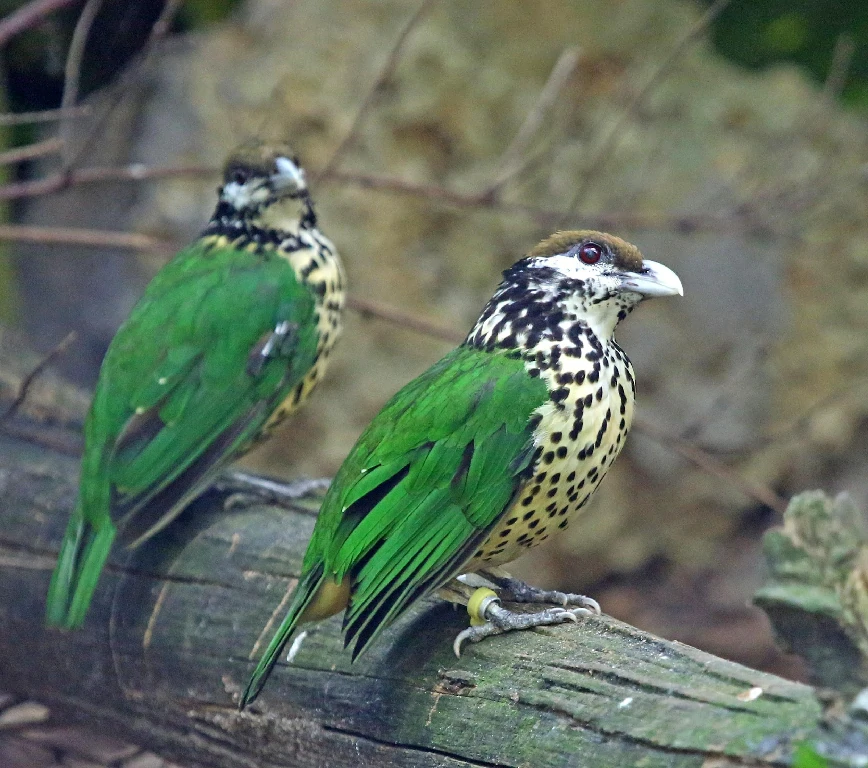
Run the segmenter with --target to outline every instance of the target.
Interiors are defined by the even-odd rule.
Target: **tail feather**
[[[271,672],[296,628],[303,613],[324,581],[323,568],[320,566],[302,576],[294,592],[292,600],[286,615],[258,663],[240,700],[239,709],[242,710],[258,697]]]
[[[79,627],[83,622],[116,533],[115,527],[108,521],[97,529],[84,520],[80,511],[76,509],[67,528],[61,547],[56,568],[52,576],[46,600],[46,621],[48,625],[71,629]]]

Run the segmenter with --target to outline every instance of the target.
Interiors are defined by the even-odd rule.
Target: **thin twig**
[[[80,435],[72,435],[67,429],[47,429],[41,424],[37,425],[24,420],[18,420],[14,422],[4,423],[0,422],[0,433],[18,439],[73,457],[81,457],[83,450],[83,442]]]
[[[55,193],[70,187],[90,183],[101,183],[121,181],[137,181],[186,176],[206,176],[218,174],[219,169],[208,166],[175,166],[149,167],[142,164],[131,164],[127,166],[115,167],[101,167],[85,168],[71,171],[67,174],[60,173],[38,180],[13,183],[0,187],[0,200],[8,200],[25,198]]]
[[[0,165],[10,165],[58,153],[61,149],[63,145],[62,139],[54,138],[46,139],[46,140],[0,152]]]
[[[832,58],[823,88],[824,97],[830,101],[839,97],[844,88],[855,51],[855,42],[852,34],[844,31],[837,39],[833,51]]]
[[[628,121],[632,118],[642,105],[649,94],[670,72],[675,64],[684,54],[704,33],[731,0],[716,0],[671,51],[669,55],[621,113],[600,145],[598,150],[582,175],[582,180],[574,196],[564,214],[563,223],[569,220],[579,208],[591,187],[596,181],[602,168],[608,160],[621,138]]]
[[[356,141],[361,126],[382,87],[391,77],[397,65],[400,54],[409,35],[418,24],[436,0],[422,0],[418,8],[408,20],[395,42],[376,80],[367,93],[354,119],[348,132],[336,149],[320,175],[326,175],[335,169],[345,154]]]
[[[541,226],[558,227],[561,223],[563,211],[502,202],[484,191],[480,193],[463,193],[441,186],[408,181],[394,176],[333,170],[314,174],[322,182],[335,182],[395,194],[420,197],[460,208],[477,208],[494,210],[507,214],[526,215]],[[201,165],[150,167],[139,164],[132,164],[127,166],[83,168],[60,173],[38,180],[18,182],[0,186],[0,201],[20,199],[50,194],[81,184],[147,180],[185,176],[206,176],[218,174],[220,169]],[[603,229],[618,229],[664,228],[681,232],[706,231],[738,232],[751,233],[757,230],[758,225],[748,220],[741,210],[728,214],[655,214],[615,211],[582,214],[585,225]],[[768,230],[763,224],[763,233]]]
[[[24,31],[33,27],[37,24],[46,16],[56,11],[74,4],[78,0],[32,0],[32,1],[5,17],[0,23],[0,48],[4,47],[10,39]]]
[[[565,49],[561,54],[551,72],[534,106],[528,113],[513,140],[504,152],[494,173],[494,180],[482,195],[493,196],[512,178],[522,172],[528,162],[525,156],[530,143],[539,129],[545,115],[556,101],[563,88],[575,70],[580,58],[580,49],[577,45]]]
[[[0,241],[29,242],[50,245],[76,245],[150,252],[172,252],[177,249],[175,244],[165,240],[137,233],[58,227],[0,225]]]
[[[772,509],[782,516],[789,502],[769,488],[745,479],[709,453],[689,442],[666,432],[641,417],[634,419],[634,428],[667,449],[675,452],[707,473],[719,478],[736,488],[749,498]]]
[[[0,114],[0,127],[12,126],[50,122],[55,122],[66,119],[86,117],[92,114],[92,108],[88,105],[81,105],[68,110],[55,109],[15,113],[6,113]]]
[[[708,403],[691,419],[679,430],[681,439],[695,441],[700,437],[709,424],[713,422],[727,408],[729,399],[735,390],[740,388],[744,381],[755,372],[766,359],[768,351],[764,341],[759,341],[753,348],[743,352],[743,359],[730,368],[725,378],[715,387],[716,391]]]
[[[78,98],[81,65],[88,37],[94,21],[102,5],[103,0],[87,0],[76,23],[70,43],[64,70],[64,85],[60,108],[62,110],[69,110],[77,104]]]
[[[520,204],[506,203],[477,194],[461,193],[441,186],[411,182],[395,177],[373,174],[333,171],[321,178],[321,182],[336,182],[389,193],[420,197],[454,207],[488,209],[507,214],[526,216],[542,227],[557,227],[563,215],[562,211]],[[184,176],[207,176],[219,173],[219,169],[207,166],[180,166],[148,167],[138,163],[127,166],[85,168],[72,171],[67,175],[57,174],[44,179],[13,183],[0,187],[0,201],[26,198],[54,193],[79,184],[125,181],[136,181]],[[758,227],[738,211],[730,215],[718,214],[652,214],[629,211],[583,213],[583,221],[586,226],[603,230],[655,228],[668,229],[680,232],[706,231],[737,232],[751,233]]]
[[[62,188],[68,184],[71,171],[89,151],[93,143],[101,133],[103,127],[116,107],[130,91],[130,82],[137,74],[138,69],[147,61],[152,51],[167,33],[170,28],[172,20],[182,4],[183,0],[167,0],[160,16],[152,27],[151,32],[143,47],[138,65],[129,67],[118,79],[106,100],[102,109],[90,127],[87,134],[78,149],[66,158],[61,174]]]
[[[843,384],[814,402],[786,425],[763,437],[750,449],[753,454],[772,448],[780,448],[781,444],[801,438],[800,433],[808,429],[812,419],[820,413],[834,406],[839,406],[850,399],[864,401],[868,381],[856,381],[848,380]]]
[[[72,331],[58,343],[22,380],[15,398],[0,416],[0,424],[9,420],[19,409],[25,401],[31,387],[49,364],[66,351],[71,344],[77,339],[76,331]]]
[[[426,320],[407,312],[368,300],[350,296],[347,300],[347,306],[357,312],[363,317],[375,317],[401,326],[430,337],[457,344],[462,342],[466,334],[462,334],[451,328]]]

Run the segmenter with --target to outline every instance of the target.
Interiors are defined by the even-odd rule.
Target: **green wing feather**
[[[47,598],[47,622],[71,628],[81,624],[117,529],[136,544],[169,523],[210,479],[250,443],[278,404],[293,390],[314,363],[317,343],[314,299],[287,261],[273,253],[260,254],[197,244],[183,251],[155,277],[108,349],[85,428],[86,446],[77,505],[70,520]],[[276,357],[251,370],[250,362],[278,323],[288,321],[294,332],[291,343]]]
[[[520,358],[461,346],[396,394],[367,428],[344,463],[325,498],[303,562],[301,580],[287,615],[258,665],[242,698],[241,707],[255,699],[319,585],[327,578],[340,582],[347,576],[351,581],[351,597],[344,615],[345,639],[355,658],[416,599],[446,583],[468,561],[508,507],[534,458],[531,416],[548,398],[545,383],[528,375]]]

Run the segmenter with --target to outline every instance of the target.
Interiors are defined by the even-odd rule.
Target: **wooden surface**
[[[115,552],[83,629],[73,633],[42,628],[43,599],[61,535],[74,498],[77,460],[23,440],[0,437],[0,689],[45,702],[54,710],[98,726],[104,733],[122,736],[188,766],[575,766],[788,766],[801,743],[837,754],[835,765],[855,765],[868,750],[864,731],[850,720],[827,725],[814,689],[727,662],[686,646],[661,640],[605,617],[493,639],[468,647],[460,661],[452,655],[451,640],[467,621],[464,614],[434,600],[419,606],[353,666],[341,648],[338,618],[324,623],[307,637],[293,665],[279,664],[261,697],[248,712],[238,713],[235,704],[291,587],[314,520],[315,498],[293,511],[264,506],[226,505],[225,495],[210,493],[186,513],[183,521],[135,553]]]

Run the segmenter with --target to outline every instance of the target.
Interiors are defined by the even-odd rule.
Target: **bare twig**
[[[336,149],[320,175],[326,175],[336,168],[344,155],[355,142],[360,128],[372,106],[380,90],[393,74],[398,62],[398,58],[409,35],[418,24],[436,0],[422,0],[419,6],[407,22],[399,35],[376,80],[367,93],[354,119],[348,132]]]
[[[137,181],[184,176],[206,176],[218,174],[220,169],[204,166],[176,166],[150,167],[139,164],[132,164],[127,166],[117,167],[97,167],[74,170],[66,174],[60,173],[38,180],[13,183],[0,187],[0,200],[18,199],[50,194],[81,184],[123,181]]]
[[[410,313],[351,295],[347,300],[348,307],[356,311],[363,317],[375,317],[425,335],[452,343],[461,343],[466,334],[462,334],[452,329],[418,317]]]
[[[813,418],[818,414],[832,407],[840,405],[850,399],[864,402],[868,380],[857,381],[847,380],[846,382],[813,403],[789,423],[761,439],[758,445],[752,446],[752,454],[771,448],[778,448],[784,443],[795,440],[800,439],[800,433],[807,430]]]
[[[515,215],[525,215],[541,226],[558,227],[563,215],[562,211],[519,204],[506,203],[488,198],[483,194],[466,194],[436,185],[416,183],[385,175],[333,171],[321,178],[321,182],[337,182],[399,195],[416,196],[455,207],[488,209]],[[19,199],[55,193],[79,184],[145,180],[186,176],[207,176],[219,173],[219,169],[207,166],[180,166],[148,167],[137,163],[128,166],[86,168],[58,174],[39,180],[13,183],[0,187],[0,200]],[[699,231],[754,232],[757,226],[738,211],[728,214],[654,214],[615,211],[582,214],[584,226],[601,229],[630,229],[657,228],[685,232]]]
[[[757,340],[753,348],[744,351],[742,360],[736,363],[727,373],[726,377],[715,387],[716,391],[705,407],[682,427],[680,431],[680,438],[687,440],[694,441],[698,439],[706,428],[721,412],[726,410],[728,399],[735,390],[739,389],[744,381],[766,360],[768,351],[765,341]]]
[[[45,17],[56,11],[75,4],[76,0],[34,0],[5,17],[0,23],[0,48],[4,47],[10,39],[24,31],[31,28],[37,24]]]
[[[0,416],[0,424],[10,419],[19,409],[25,401],[32,385],[52,361],[65,352],[78,336],[74,330],[67,334],[22,380],[15,398]]]
[[[48,429],[43,425],[38,425],[22,420],[4,423],[0,420],[0,433],[73,457],[80,457],[83,452],[83,442],[80,435],[71,435],[67,429]]]
[[[484,194],[466,194],[436,185],[417,183],[386,175],[333,171],[321,176],[321,181],[343,183],[388,193],[421,197],[455,207],[491,209],[510,214],[523,214],[543,225],[555,226],[562,215],[562,211],[517,204],[509,204],[487,198]],[[208,166],[178,166],[148,167],[138,163],[127,166],[83,168],[72,171],[66,176],[59,174],[39,180],[14,183],[0,187],[0,200],[18,199],[54,193],[78,184],[149,180],[182,176],[206,176],[218,174],[220,169]],[[638,214],[631,212],[603,212],[583,215],[583,221],[589,226],[593,225],[602,229],[615,228],[669,228],[679,231],[732,231],[741,227],[741,217],[715,214],[688,215],[654,214]]]
[[[137,233],[57,227],[6,225],[0,225],[0,240],[36,243],[50,245],[78,245],[139,251],[170,252],[176,250],[176,245],[165,240]]]
[[[81,105],[69,110],[56,109],[15,113],[6,113],[0,114],[0,127],[51,122],[55,122],[66,119],[86,117],[92,114],[92,108],[88,105]]]
[[[752,482],[744,478],[707,452],[695,445],[679,437],[669,434],[641,417],[634,419],[634,428],[667,449],[681,456],[709,474],[715,476],[733,486],[749,498],[772,509],[783,516],[788,502],[769,488]]]
[[[78,148],[66,157],[61,174],[61,189],[69,183],[71,171],[87,153],[115,108],[129,92],[129,83],[137,72],[137,66],[131,66],[118,78],[101,111],[90,127],[86,136]],[[148,39],[143,47],[139,66],[148,59],[149,55],[170,29],[171,22],[184,0],[167,0],[160,16],[154,24]],[[65,83],[64,98],[68,90]],[[69,69],[69,57],[67,73]]]
[[[731,0],[716,0],[678,43],[646,83],[636,94],[614,123],[582,175],[582,180],[570,204],[564,213],[564,223],[576,212],[583,202],[593,183],[597,180],[600,171],[608,160],[621,138],[628,121],[635,115],[650,93],[670,72],[675,64],[684,54],[704,33]]]
[[[855,43],[852,33],[844,32],[837,38],[828,72],[823,89],[823,94],[827,100],[833,100],[841,94],[845,85],[855,51]]]
[[[76,23],[70,43],[64,70],[64,85],[60,109],[68,110],[77,104],[79,87],[80,69],[88,37],[94,21],[102,5],[103,0],[87,0]]]
[[[501,157],[498,167],[494,173],[494,180],[482,195],[486,197],[496,195],[506,182],[523,171],[527,163],[526,154],[529,144],[539,129],[545,115],[556,101],[564,86],[575,70],[581,54],[578,45],[564,49],[551,72],[534,107],[530,110],[516,135]]]
[[[52,138],[24,146],[14,148],[0,153],[0,165],[6,165],[15,164],[41,157],[58,153],[63,146],[63,142],[57,138]]]

